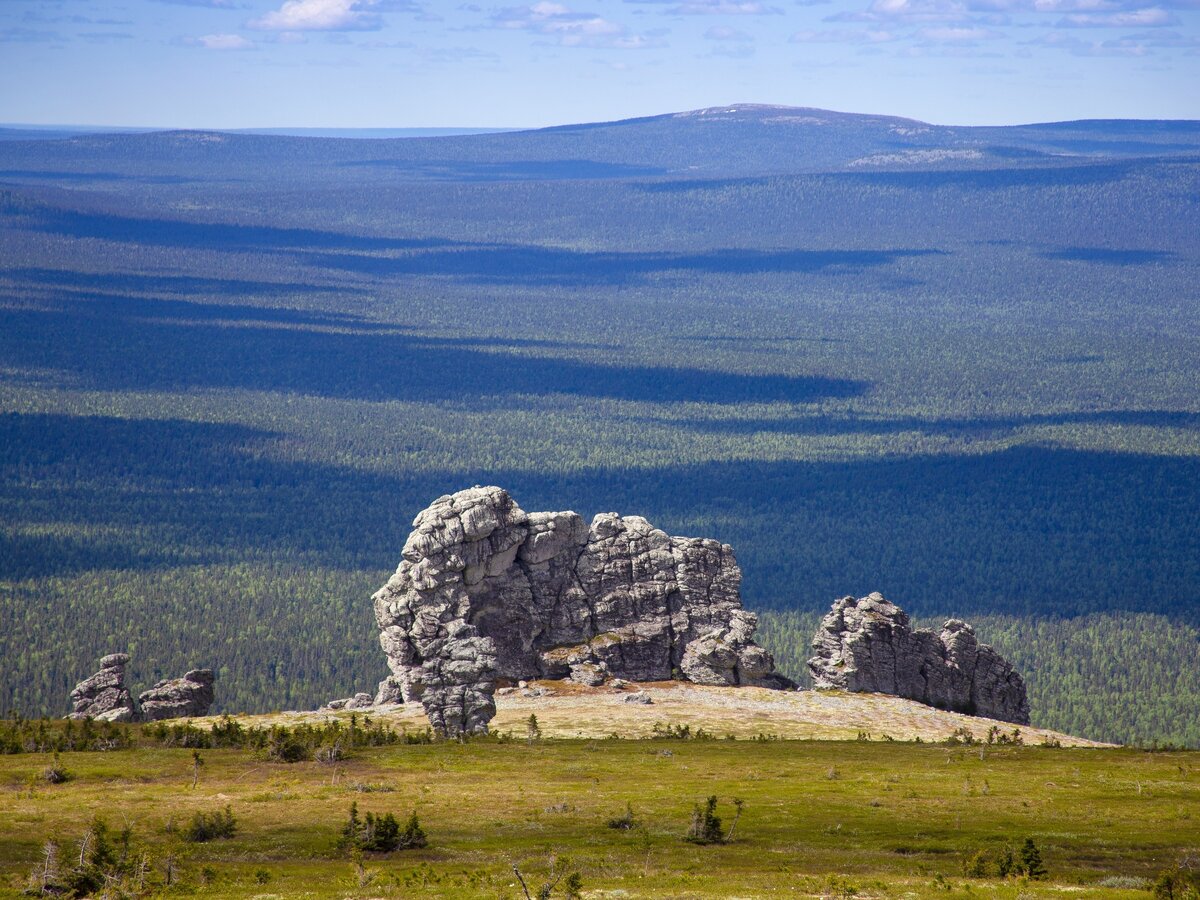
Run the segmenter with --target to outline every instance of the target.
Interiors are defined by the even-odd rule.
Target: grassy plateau
[[[105,752],[0,755],[0,897],[18,897],[53,839],[68,864],[97,815],[106,819],[111,833],[132,829],[126,853],[139,860],[136,874],[121,882],[128,895],[187,895],[221,897],[524,897],[512,867],[517,865],[534,895],[552,872],[578,873],[584,897],[1126,897],[1147,897],[1153,881],[1200,843],[1200,754],[1122,749],[883,741],[732,740],[707,738],[585,739],[529,738],[525,730],[472,741],[359,747],[337,762],[276,762],[260,750],[171,747],[132,727],[132,746]],[[403,822],[414,810],[429,840],[424,848],[354,855],[337,844],[352,803],[362,815],[393,813]],[[744,802],[732,837],[726,844],[698,845],[684,840],[695,805],[717,795],[722,834],[734,823],[734,798]],[[994,868],[1006,845],[1018,850],[1032,837],[1048,873],[1042,878],[998,877]],[[188,821],[229,807],[237,827],[231,838],[187,842]],[[53,785],[44,778],[47,768],[64,770],[68,780]],[[549,896],[567,896],[563,879]],[[609,824],[633,813],[625,829]],[[984,867],[968,876],[972,859]]]

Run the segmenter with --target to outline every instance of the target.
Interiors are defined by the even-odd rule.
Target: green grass
[[[193,789],[191,750],[152,748],[62,755],[73,780],[53,787],[38,778],[51,757],[33,753],[0,758],[0,896],[17,896],[46,839],[60,839],[68,857],[93,816],[104,815],[113,827],[132,826],[135,840],[154,859],[149,882],[161,885],[163,858],[177,853],[180,875],[172,891],[212,896],[404,897],[518,897],[511,862],[540,884],[552,857],[566,858],[581,873],[587,897],[697,897],[842,896],[846,887],[870,897],[930,896],[1044,897],[1138,897],[1147,893],[1101,885],[1153,877],[1200,840],[1200,755],[1193,753],[835,742],[587,741],[486,741],[361,749],[341,765],[270,763],[242,750],[206,750],[197,788]],[[362,813],[418,813],[430,846],[364,861],[370,883],[361,888],[353,863],[334,846],[352,801]],[[1040,846],[1050,877],[1040,882],[964,878],[961,862],[977,850],[993,851],[1029,836]],[[717,812],[729,818],[735,796],[746,803],[733,843],[697,847],[682,840],[693,806],[712,793],[723,799]],[[236,837],[198,845],[177,843],[168,827],[228,805],[238,821]],[[605,826],[630,803],[642,827],[625,832]]]

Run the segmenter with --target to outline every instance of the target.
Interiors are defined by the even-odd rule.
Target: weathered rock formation
[[[730,547],[713,540],[669,536],[642,518],[600,513],[588,526],[576,512],[525,513],[501,487],[478,487],[440,498],[416,517],[397,572],[372,600],[392,675],[381,683],[376,703],[421,700],[435,729],[448,734],[483,731],[494,714],[493,691],[497,679],[567,678],[594,685],[610,677],[647,681],[681,678],[703,684],[787,687],[792,683],[774,673],[772,656],[752,641],[757,618],[740,607],[740,572]]]
[[[198,669],[187,672],[182,678],[162,680],[138,696],[142,718],[148,721],[206,715],[214,699],[214,673],[208,669]]]
[[[816,688],[885,693],[915,700],[938,708],[1020,724],[1029,724],[1029,709],[1025,685],[1019,673],[990,646],[979,644],[970,625],[958,620],[947,620],[939,635],[929,630],[913,630],[904,611],[875,592],[864,598],[845,597],[837,601],[821,623],[812,643],[815,655],[808,663]]]
[[[100,671],[77,684],[70,694],[73,710],[67,718],[78,719],[91,718],[103,721],[124,722],[133,721],[137,714],[132,695],[124,684],[125,670],[130,658],[126,653],[117,653],[104,656],[100,661]]]

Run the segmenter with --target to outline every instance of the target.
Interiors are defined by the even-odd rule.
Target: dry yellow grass
[[[563,681],[536,681],[527,688],[502,688],[497,695],[497,714],[492,723],[492,730],[524,735],[529,715],[536,715],[542,735],[549,738],[648,737],[656,724],[700,728],[718,737],[753,738],[761,734],[786,739],[847,740],[866,732],[873,740],[942,741],[963,727],[982,741],[994,725],[1011,734],[1012,725],[935,709],[912,701],[885,695],[811,691],[789,692],[747,687],[712,687],[676,682],[632,684],[620,690],[605,686],[591,688]],[[428,724],[420,704],[374,708],[367,713],[374,719],[412,730],[421,730]],[[248,724],[291,724],[349,717],[347,712],[315,711],[236,717]],[[1021,735],[1027,745],[1056,740],[1063,746],[1111,746],[1043,729],[1020,727]],[[651,697],[651,704],[627,702],[628,695],[641,690]]]

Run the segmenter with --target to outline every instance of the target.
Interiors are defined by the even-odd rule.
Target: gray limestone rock
[[[352,710],[372,708],[376,703],[370,694],[363,692],[359,692],[352,697],[332,700],[325,704],[324,708],[331,710]]]
[[[117,653],[104,656],[100,661],[100,671],[77,684],[70,694],[73,710],[68,717],[74,719],[92,718],[104,721],[124,722],[133,721],[136,717],[136,708],[131,694],[124,682],[126,666],[131,658],[126,654]]]
[[[138,696],[144,720],[150,721],[206,715],[214,699],[214,673],[209,668],[188,671],[182,678],[163,680]]]
[[[611,678],[646,681],[682,678],[706,684],[787,687],[792,684],[775,672],[770,655],[752,641],[757,619],[740,607],[740,573],[731,548],[714,540],[668,536],[641,517],[600,514],[588,525],[574,512],[525,513],[501,487],[477,487],[439,498],[416,517],[398,570],[373,599],[380,638],[392,675],[381,684],[377,702],[386,695],[423,703],[434,727],[447,734],[484,731],[495,710],[492,697],[497,678],[515,682],[539,678],[569,678],[589,685]]]
[[[401,685],[394,677],[390,676],[380,682],[373,702],[375,706],[390,705],[399,705],[405,702]]]
[[[864,598],[845,597],[837,601],[821,623],[812,643],[815,654],[808,663],[816,688],[885,693],[915,700],[935,707],[1018,724],[1030,724],[1026,687],[1019,673],[991,647],[978,642],[971,626],[959,620],[947,620],[940,633],[922,629],[913,630],[904,611],[875,592]]]

